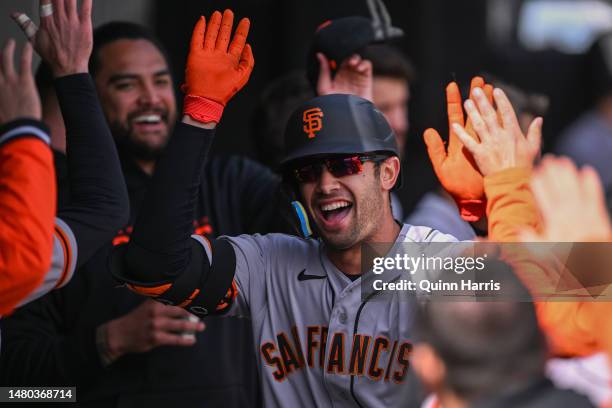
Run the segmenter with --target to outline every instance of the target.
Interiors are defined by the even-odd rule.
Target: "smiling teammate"
[[[150,207],[138,217],[130,243],[118,248],[112,261],[113,273],[135,291],[165,303],[179,305],[199,315],[217,314],[249,316],[255,337],[265,406],[401,406],[413,395],[407,379],[411,347],[413,306],[394,295],[384,302],[361,298],[361,243],[455,241],[452,237],[425,227],[398,224],[393,220],[388,194],[400,181],[400,164],[396,142],[388,123],[369,101],[350,95],[329,95],[316,98],[301,106],[290,118],[286,133],[285,179],[313,223],[321,240],[305,239],[279,234],[243,236],[208,241],[191,235],[190,221],[199,178],[220,116],[220,109],[244,83],[244,72],[250,53],[243,30],[239,29],[230,44],[230,27],[206,26],[203,18],[194,30],[188,63],[185,88],[187,100],[197,101],[198,110],[187,104],[182,122],[191,129],[189,137],[173,138],[158,164],[149,196]],[[496,164],[482,159],[485,191],[488,199],[491,238],[500,240],[514,237],[518,226],[535,224],[532,198],[525,192],[533,156],[525,146],[525,136],[510,125],[509,119],[514,113],[503,93],[495,96],[504,125],[497,124],[497,115],[481,91],[474,95],[487,121],[495,118],[478,151],[478,156],[506,156]],[[499,143],[499,138],[510,138],[512,145]]]

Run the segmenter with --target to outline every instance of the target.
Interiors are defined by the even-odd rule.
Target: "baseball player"
[[[399,154],[393,133],[383,116],[368,100],[344,94],[321,96],[302,105],[290,118],[286,131],[285,181],[296,198],[294,205],[300,212],[304,231],[315,231],[319,239],[295,237],[281,234],[249,235],[208,241],[197,236],[190,237],[190,219],[202,167],[220,117],[220,109],[245,83],[245,69],[251,56],[241,24],[229,44],[231,25],[206,25],[203,17],[194,29],[184,89],[188,100],[199,101],[197,111],[186,105],[181,137],[173,137],[156,170],[155,182],[148,194],[157,198],[137,221],[129,244],[117,247],[110,264],[114,275],[134,291],[168,304],[179,305],[197,314],[241,315],[251,319],[266,406],[370,406],[403,406],[411,395],[408,378],[412,340],[413,304],[393,295],[386,301],[377,301],[378,292],[362,299],[361,288],[361,244],[371,242],[451,242],[456,240],[429,228],[397,223],[392,216],[388,193],[401,182]],[[525,147],[526,137],[506,120],[514,113],[504,93],[497,93],[496,100],[503,122],[498,123],[496,114],[481,89],[474,92],[476,102],[489,123],[491,110],[495,119],[480,139],[477,163],[483,163],[484,188],[488,199],[491,238],[501,240],[514,236],[516,227],[534,223],[532,197],[524,194],[533,157]],[[502,156],[507,157],[494,163],[484,156]],[[509,137],[514,147],[499,142]],[[382,279],[392,281],[396,276],[390,274]]]

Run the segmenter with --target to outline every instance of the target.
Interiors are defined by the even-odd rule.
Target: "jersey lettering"
[[[409,357],[412,350],[412,345],[409,341],[391,340],[383,336],[373,338],[364,334],[356,334],[350,338],[343,332],[335,332],[328,335],[328,326],[307,326],[302,333],[295,325],[291,330],[291,337],[284,332],[277,333],[275,341],[267,341],[261,345],[260,350],[264,363],[272,369],[272,375],[276,381],[282,382],[290,375],[302,369],[315,368],[315,357],[318,352],[319,360],[319,367],[325,369],[327,373],[334,375],[353,375],[360,376],[367,375],[371,380],[388,382],[392,380],[399,385],[403,382],[409,367]],[[327,341],[329,336],[329,348]]]

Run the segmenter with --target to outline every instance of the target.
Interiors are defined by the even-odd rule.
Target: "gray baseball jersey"
[[[362,300],[361,279],[353,281],[335,267],[325,254],[324,244],[319,241],[278,234],[229,237],[236,254],[236,265],[233,285],[237,295],[227,315],[242,316],[251,318],[260,370],[265,406],[270,407],[363,407],[404,406],[413,389],[407,384],[414,312],[414,303],[392,296],[384,301],[376,301],[370,297]],[[425,227],[417,227],[404,224],[396,242],[456,242],[456,238]],[[210,246],[201,238],[193,236],[204,246],[212,264]]]

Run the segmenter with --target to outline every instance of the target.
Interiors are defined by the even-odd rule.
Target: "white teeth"
[[[135,118],[134,121],[138,123],[157,123],[161,121],[161,115],[152,114],[150,115],[142,115]]]
[[[342,202],[336,202],[329,204],[321,206],[322,211],[330,211],[335,210],[341,208],[347,207],[351,204],[349,203],[344,201]]]

